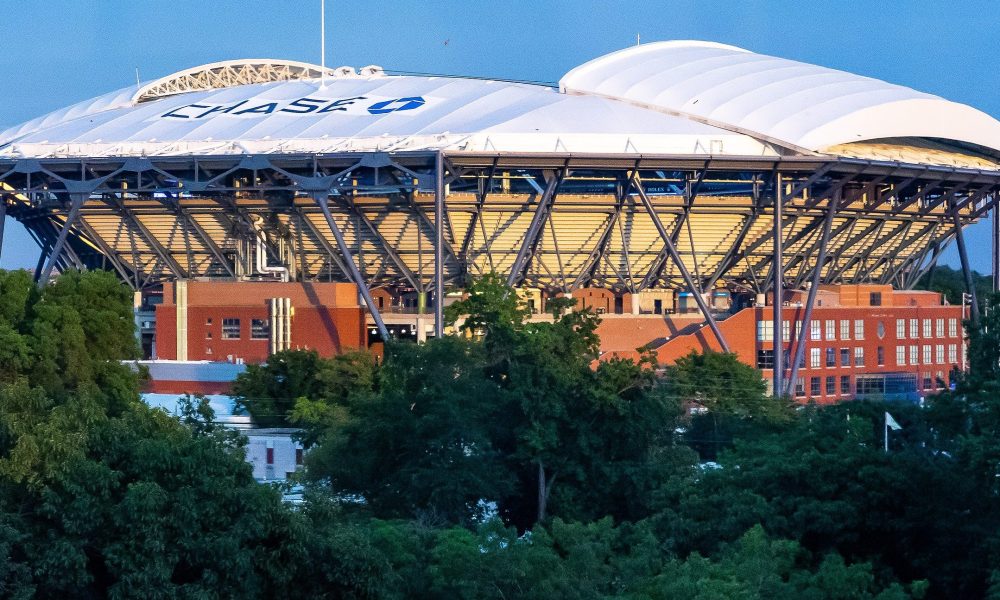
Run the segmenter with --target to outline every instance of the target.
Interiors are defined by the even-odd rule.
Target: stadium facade
[[[181,281],[268,281],[298,286],[343,282],[356,284],[377,340],[404,324],[422,337],[425,323],[442,335],[441,307],[469,280],[489,271],[502,273],[539,310],[553,294],[599,299],[608,314],[695,313],[706,344],[732,350],[723,326],[748,309],[773,326],[770,337],[737,331],[728,336],[755,339],[755,353],[771,345],[771,365],[791,391],[811,340],[782,334],[783,322],[810,323],[819,292],[833,285],[909,290],[954,239],[968,280],[972,280],[962,230],[994,208],[1000,185],[1000,122],[974,108],[883,81],[709,42],[674,41],[646,44],[597,58],[570,71],[554,86],[461,77],[390,75],[378,67],[328,69],[289,61],[241,60],[197,67],[71,106],[0,133],[1,210],[23,223],[44,251],[35,274],[44,282],[56,268],[110,268],[145,298],[156,298],[166,284]]]

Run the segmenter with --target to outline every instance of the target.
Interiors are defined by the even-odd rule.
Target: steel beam
[[[634,176],[634,185],[640,199],[662,239],[669,255],[676,265],[708,324],[720,345],[723,352],[730,352],[730,348],[703,298],[699,288],[684,265],[675,247],[670,235],[666,230],[656,212],[654,207],[646,194],[643,186],[636,172]]]
[[[434,309],[435,327],[435,336],[439,339],[443,337],[444,329],[443,311],[444,295],[444,253],[445,199],[444,170],[443,153],[439,150],[436,155],[435,166],[435,261],[434,269],[435,289]]]
[[[70,209],[62,228],[47,261],[38,278],[38,285],[45,286],[48,282],[52,271],[56,263],[59,259],[67,240],[68,236],[78,217],[81,209],[89,194],[85,193],[70,193],[71,204]]]
[[[232,279],[236,279],[235,271],[226,259],[220,248],[195,219],[189,213],[178,206],[175,212],[178,218],[182,220],[195,235],[198,240],[204,245]]]
[[[349,209],[379,242],[385,254],[396,267],[413,288],[419,291],[423,291],[423,282],[418,280],[416,276],[399,255],[393,246],[387,241],[378,228],[358,206],[352,200],[348,200]]]
[[[554,175],[548,182],[538,202],[531,222],[516,256],[507,280],[507,286],[513,286],[523,278],[523,272],[526,268],[528,255],[533,252],[541,235],[542,227],[550,212],[553,199],[557,188],[565,173],[564,169],[560,174]]]
[[[994,207],[992,213],[992,250],[991,254],[992,264],[992,289],[994,293],[1000,292],[1000,208]]]
[[[773,365],[772,389],[775,395],[780,394],[784,386],[784,356],[782,316],[784,272],[783,267],[783,219],[782,210],[783,206],[782,177],[780,173],[776,173],[773,227],[772,292]]]
[[[811,318],[817,293],[821,279],[822,268],[825,261],[833,224],[840,198],[839,192],[831,198],[819,242],[819,253],[813,273],[802,321],[802,326],[795,344],[796,351],[792,361],[790,374],[788,383],[784,387],[784,394],[789,396],[793,395],[793,389],[798,373],[800,363],[804,359],[807,342],[811,334]]]
[[[954,202],[952,201],[952,210],[950,211],[954,226],[954,232],[959,254],[967,291],[971,298],[970,305],[970,315],[974,327],[978,327],[980,320],[978,301],[972,271],[969,260],[963,233],[961,218],[958,210],[954,209]]]
[[[339,227],[333,218],[329,207],[328,192],[314,192],[311,193],[319,205],[326,221],[335,239],[340,252],[348,269],[348,274],[358,288],[366,303],[369,311],[372,316],[383,342],[389,342],[389,334],[387,329],[369,288],[355,262],[349,248]]]
[[[5,195],[0,194],[0,258],[2,258],[2,251],[4,235],[5,222],[6,218],[7,201]]]

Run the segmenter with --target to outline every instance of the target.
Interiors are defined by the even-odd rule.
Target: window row
[[[834,320],[810,320],[810,340],[817,341],[821,339],[821,325],[825,324],[825,340],[837,340],[838,321]],[[774,341],[774,320],[762,320],[757,322],[757,341]],[[839,320],[839,340],[852,340],[852,320]],[[853,320],[853,340],[863,340],[865,335],[865,322],[861,319]],[[790,321],[782,321],[782,337],[785,342],[790,341]],[[802,321],[795,321],[796,339],[801,335]]]
[[[222,318],[221,338],[225,340],[237,340],[241,339],[242,333],[241,319],[237,318]],[[270,338],[270,324],[268,319],[251,319],[250,334],[250,339],[255,340],[266,340]],[[212,334],[210,331],[205,333],[207,339],[212,339]],[[211,325],[211,319],[209,319],[206,324]]]
[[[910,339],[931,338],[945,338],[945,318],[932,319],[926,318],[924,319],[896,319],[896,335],[897,339],[906,339],[908,330]],[[947,337],[952,338],[958,337],[958,318],[949,318],[947,321]]]
[[[946,362],[955,365],[958,361],[958,349],[956,344],[951,344],[947,345],[947,362],[945,359],[945,345],[939,344],[935,346],[927,345],[920,346],[916,345],[910,345],[908,354],[910,365],[938,363],[936,364],[942,364]],[[907,364],[907,346],[897,346],[897,351],[896,362],[897,366],[902,366]]]

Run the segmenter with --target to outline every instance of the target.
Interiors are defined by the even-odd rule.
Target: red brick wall
[[[270,347],[270,339],[251,339],[252,319],[270,319],[268,298],[283,297],[291,298],[294,313],[291,319],[291,347],[297,349],[314,349],[326,356],[366,346],[365,312],[357,305],[355,286],[343,284],[317,284],[238,282],[188,282],[188,360],[227,361],[241,359],[247,362],[261,362],[268,358]],[[164,303],[156,307],[156,343],[157,359],[176,359],[176,327],[177,309],[171,283],[164,288]],[[223,319],[240,319],[240,334],[238,339],[223,339],[222,334]]]

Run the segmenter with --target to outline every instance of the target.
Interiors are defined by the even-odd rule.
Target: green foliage
[[[238,376],[231,387],[236,409],[246,409],[259,427],[280,427],[289,425],[292,412],[300,398],[330,406],[341,403],[350,395],[369,392],[374,384],[376,368],[374,358],[370,353],[360,351],[347,353],[330,358],[323,358],[314,350],[288,350],[273,354],[265,365],[247,365],[247,370]],[[296,419],[301,421],[311,417],[300,415]]]
[[[551,322],[528,322],[524,309],[500,277],[485,277],[451,313],[469,311],[466,337],[448,337],[423,344],[388,344],[383,364],[362,353],[327,360],[308,352],[285,352],[250,370],[237,382],[241,402],[261,424],[296,424],[308,446],[305,503],[293,509],[282,503],[279,490],[253,482],[241,435],[216,424],[207,399],[183,397],[179,419],[140,403],[136,375],[119,362],[134,356],[129,293],[106,274],[67,273],[41,291],[24,274],[0,274],[0,539],[0,597],[577,598],[935,598],[1000,596],[1000,337],[1000,299],[992,299],[984,330],[970,331],[972,372],[955,389],[928,400],[926,407],[857,403],[793,410],[783,401],[768,397],[758,372],[723,354],[689,355],[661,373],[650,359],[597,361],[596,316],[587,311],[557,314]],[[892,434],[890,453],[882,451],[882,413],[889,409],[904,428]],[[693,448],[717,462],[698,466]],[[689,405],[707,408],[704,415],[683,416]]]
[[[966,292],[964,274],[960,268],[956,269],[941,265],[932,268],[922,277],[918,281],[914,288],[939,292],[943,294],[949,303],[957,305],[962,303],[962,294]],[[983,275],[973,271],[973,282],[981,305],[985,306],[986,300],[992,292],[992,283],[989,275]]]
[[[700,354],[693,351],[664,369],[665,386],[669,394],[698,410],[692,418],[686,437],[690,445],[706,460],[715,460],[720,449],[730,444],[736,435],[751,433],[759,428],[789,421],[793,416],[792,403],[785,398],[768,396],[760,371],[741,362],[735,354],[708,351]]]
[[[470,523],[482,515],[481,499],[495,499],[508,493],[511,484],[509,475],[503,469],[494,441],[502,408],[498,386],[484,375],[482,346],[457,337],[447,337],[425,345],[388,344],[385,364],[378,372],[378,395],[357,395],[342,405],[347,413],[314,411],[312,403],[301,403],[295,414],[320,414],[324,418],[318,423],[305,423],[308,429],[320,429],[313,437],[321,442],[306,458],[311,477],[327,480],[339,494],[364,496],[367,505],[375,514],[386,517],[419,517],[433,523]]]

